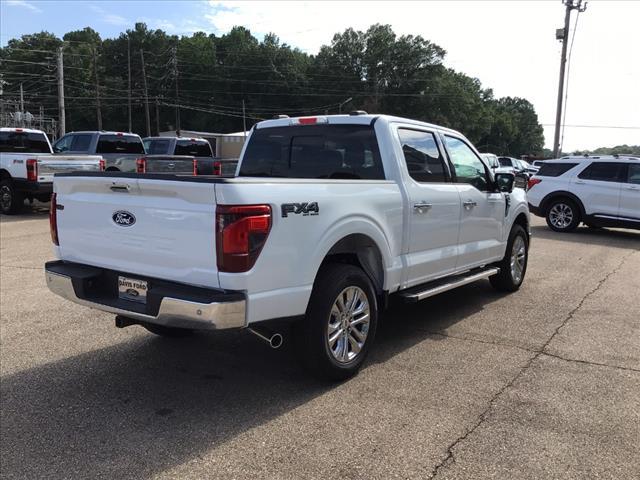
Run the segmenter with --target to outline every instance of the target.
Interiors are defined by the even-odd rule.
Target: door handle
[[[109,188],[113,191],[128,192],[130,189],[130,185],[128,184],[119,184],[113,183]]]
[[[418,213],[423,213],[429,210],[434,206],[430,203],[422,202],[418,202],[413,205],[414,210]]]
[[[578,184],[585,184],[585,182],[581,180],[576,180],[575,183]]]
[[[630,186],[625,187],[629,190],[639,190],[640,188],[640,187],[632,185]]]
[[[477,202],[470,200],[468,200],[463,202],[463,205],[465,209],[469,210],[476,206],[477,206]]]

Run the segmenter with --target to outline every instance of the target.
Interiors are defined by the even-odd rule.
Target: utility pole
[[[147,137],[151,136],[150,118],[149,109],[148,95],[145,69],[145,65],[143,51],[141,48],[140,52],[142,68],[142,72],[144,93],[145,111],[146,125]]]
[[[131,92],[131,70],[130,47],[130,38],[127,34],[127,46],[128,74],[128,132],[132,132],[132,113]]]
[[[25,122],[24,101],[23,88],[23,84],[21,81],[20,86],[20,126],[24,127],[25,126]]]
[[[174,45],[173,50],[173,60],[174,72],[175,86],[176,118],[176,132],[177,136],[180,136],[180,116],[179,97],[178,74],[177,49]]]
[[[156,127],[156,133],[159,137],[160,129],[159,108],[159,103],[157,95],[155,98],[155,107]]]
[[[59,124],[59,133],[60,137],[64,136],[66,132],[65,126],[65,108],[64,89],[63,54],[63,48],[61,45],[58,49],[57,61],[58,93]]]
[[[99,77],[97,63],[97,53],[95,47],[93,50],[93,57],[95,80],[96,104],[97,126],[97,130],[102,130],[102,123],[101,108],[99,90]]]
[[[242,102],[243,120],[243,125],[244,137],[246,140],[246,124],[245,105],[245,101],[243,98]]]
[[[569,38],[570,18],[572,9],[578,10],[578,14],[585,11],[588,3],[581,0],[562,0],[565,7],[565,15],[564,28],[556,31],[556,38],[562,42],[562,47],[559,78],[556,119],[553,148],[553,154],[554,158],[558,158],[560,154],[560,134],[562,119],[562,110],[563,94],[565,82],[565,75],[568,38]]]

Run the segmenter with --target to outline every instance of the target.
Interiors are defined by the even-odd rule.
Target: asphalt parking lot
[[[395,306],[386,314],[372,355],[357,378],[332,386],[311,380],[298,366],[289,347],[274,351],[247,332],[204,333],[178,340],[159,339],[137,326],[116,330],[112,316],[68,303],[47,291],[41,265],[52,256],[45,209],[34,208],[19,216],[0,219],[1,361],[0,471],[3,478],[348,478],[352,479],[427,478],[640,478],[640,232],[580,228],[575,234],[555,234],[536,218],[529,267],[523,288],[513,295],[496,294],[486,280],[410,306]]]

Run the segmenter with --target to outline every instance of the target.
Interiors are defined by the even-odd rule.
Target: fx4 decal
[[[282,217],[286,218],[290,214],[302,214],[303,216],[314,215],[319,215],[319,206],[317,202],[305,202],[303,203],[287,203],[281,205],[281,213]]]

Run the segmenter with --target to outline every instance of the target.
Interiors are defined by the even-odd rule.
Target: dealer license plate
[[[118,290],[119,298],[122,299],[142,303],[146,303],[148,287],[147,281],[120,276],[118,278]]]

